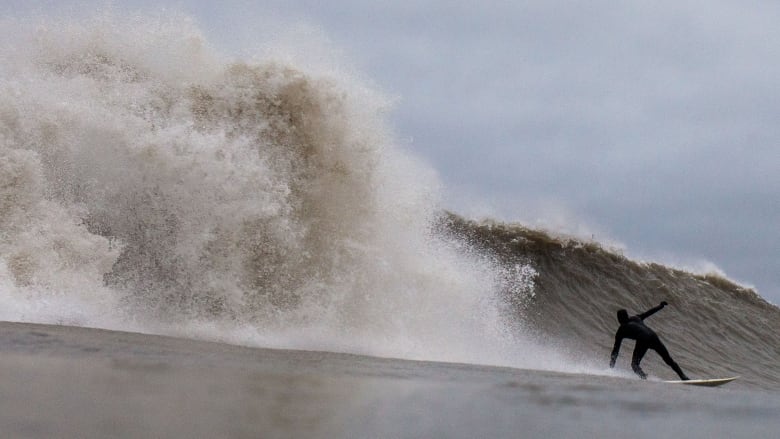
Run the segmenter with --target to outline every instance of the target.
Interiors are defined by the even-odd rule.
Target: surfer
[[[641,314],[629,317],[628,312],[624,309],[617,310],[617,318],[620,324],[615,336],[615,341],[611,356],[610,367],[613,368],[618,357],[621,343],[624,338],[631,339],[636,341],[631,364],[633,371],[644,380],[647,376],[640,367],[640,362],[648,349],[653,349],[661,356],[665,363],[671,367],[679,376],[681,380],[687,380],[689,379],[683,372],[676,362],[672,359],[668,351],[655,332],[644,324],[643,320],[652,315],[666,306],[668,302],[662,301],[659,305]]]

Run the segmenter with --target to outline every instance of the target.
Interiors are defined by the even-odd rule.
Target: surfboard
[[[665,381],[666,383],[681,384],[689,385],[704,386],[713,387],[722,385],[730,382],[736,380],[739,376],[734,377],[714,379],[681,380],[675,380]]]

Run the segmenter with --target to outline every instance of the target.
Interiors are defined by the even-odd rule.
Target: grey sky
[[[403,146],[426,159],[439,172],[446,189],[446,206],[469,216],[489,216],[622,243],[632,256],[693,267],[699,260],[711,260],[730,277],[756,288],[773,303],[780,303],[780,118],[780,3],[768,1],[616,1],[559,2],[537,1],[407,1],[385,2],[351,1],[185,1],[168,3],[192,15],[213,43],[228,50],[251,52],[257,41],[300,23],[315,27],[382,91],[401,97],[390,119]],[[157,1],[118,2],[123,8],[156,7]],[[24,2],[5,2],[8,9]]]

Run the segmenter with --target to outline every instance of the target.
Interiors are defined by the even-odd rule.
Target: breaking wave
[[[353,78],[338,72],[309,72],[271,58],[254,62],[226,61],[189,21],[101,18],[34,25],[17,21],[4,23],[0,96],[0,292],[2,318],[137,330],[268,346],[337,350],[414,358],[518,364],[518,328],[495,293],[510,281],[519,295],[531,289],[531,277],[502,277],[489,260],[434,232],[439,186],[434,171],[397,146],[383,119],[388,101]]]

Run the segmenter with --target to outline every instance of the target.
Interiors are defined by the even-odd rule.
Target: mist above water
[[[522,336],[522,326],[498,296],[499,289],[520,296],[532,293],[534,270],[520,267],[513,274],[496,267],[490,259],[433,231],[439,205],[436,172],[397,146],[384,121],[387,100],[354,78],[337,71],[314,72],[271,58],[250,62],[230,60],[212,48],[191,21],[140,17],[125,19],[104,16],[78,21],[4,22],[0,78],[0,318],[129,329],[266,346],[332,350],[411,358],[562,368],[559,357],[528,355],[539,350]]]

